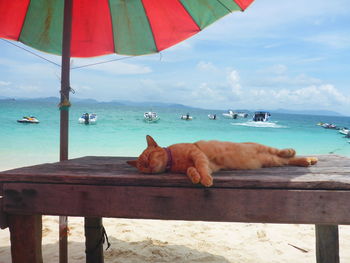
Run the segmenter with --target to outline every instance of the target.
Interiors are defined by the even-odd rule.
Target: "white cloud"
[[[201,61],[199,63],[198,61],[196,68],[199,70],[204,71],[215,72],[219,70],[210,62]]]
[[[11,84],[11,82],[4,81],[0,81],[0,86],[7,86]]]
[[[39,95],[41,94],[36,92],[41,92],[42,90],[43,89],[37,86],[31,85],[21,85],[14,88],[23,93],[24,93],[28,94],[33,92],[37,93],[32,95],[39,96],[41,96]]]
[[[291,87],[296,87],[312,85],[319,85],[323,82],[320,79],[312,77],[302,73],[297,75],[291,76],[288,74],[288,70],[287,66],[283,65],[277,65],[259,70],[257,72],[263,75],[263,76],[250,80],[252,86],[261,87],[276,87],[280,88]]]
[[[113,62],[92,66],[88,68],[91,71],[96,71],[103,72],[111,74],[123,75],[136,74],[146,74],[152,72],[151,68],[147,66],[145,66],[134,64],[127,63],[119,61],[114,61],[116,62]]]
[[[258,71],[259,72],[266,74],[272,74],[279,75],[284,74],[288,71],[288,67],[285,65],[281,64],[277,64],[270,67],[265,68]]]
[[[235,70],[232,70],[228,75],[227,77],[229,85],[230,85],[232,93],[234,93],[236,95],[240,95],[242,93],[241,89],[239,73]]]
[[[315,35],[305,38],[305,41],[325,45],[332,48],[338,49],[342,49],[349,48],[350,44],[350,41],[349,32],[333,32],[329,33],[324,33],[316,35]]]
[[[90,86],[82,85],[77,84],[79,85],[73,84],[73,85],[71,84],[72,89],[76,92],[78,93],[82,92],[81,93],[93,91],[93,90]]]
[[[201,35],[201,39],[221,41],[225,41],[238,38],[271,36],[278,31],[288,32],[288,26],[297,24],[304,25],[311,24],[315,26],[315,21],[320,26],[329,21],[335,16],[347,15],[348,9],[343,7],[349,5],[347,0],[324,1],[312,0],[307,1],[301,0],[293,1],[254,1],[244,13],[236,12],[227,16],[206,29]]]
[[[350,97],[343,94],[332,85],[330,84],[323,84],[318,86],[314,85],[297,89],[283,89],[277,90],[259,89],[255,89],[250,92],[250,99],[253,103],[254,100],[257,107],[267,107],[271,108],[282,107],[287,107],[300,106],[306,108],[317,108],[334,107],[345,106],[350,104]]]

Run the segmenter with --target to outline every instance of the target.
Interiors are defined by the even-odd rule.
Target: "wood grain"
[[[42,217],[39,215],[9,215],[9,225],[11,244],[11,249],[12,263],[22,263],[26,262],[35,263],[43,263],[41,246],[42,236]]]
[[[3,184],[0,183],[0,229],[4,229],[8,227],[7,216],[5,212],[3,210],[3,199],[4,201],[3,194]]]
[[[159,186],[201,188],[203,187],[199,185],[193,185],[185,175],[168,173],[154,175],[137,173],[136,169],[126,164],[126,160],[135,159],[131,157],[103,157],[89,156],[56,163],[38,165],[0,172],[0,182],[32,182],[43,183],[66,184],[102,185],[137,186]],[[255,170],[248,170],[222,171],[214,174],[214,188],[239,188],[272,189],[307,189],[330,190],[334,189],[345,190],[350,189],[350,159],[345,157],[333,155],[318,156],[319,161],[316,165],[307,168],[301,167],[284,167],[266,168]]]
[[[316,243],[316,257],[317,263],[339,263],[339,242],[338,225],[315,225]]]
[[[240,222],[278,223],[332,224],[350,224],[350,191],[308,190],[287,190],[253,189],[183,188],[163,187],[107,186],[74,185],[11,183],[4,183],[5,196],[4,205],[4,211],[11,214],[38,214],[95,217],[137,218],[154,219],[188,220],[211,221]]]

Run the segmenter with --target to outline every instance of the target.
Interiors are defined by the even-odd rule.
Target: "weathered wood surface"
[[[324,224],[350,224],[350,191],[312,190],[245,189],[201,188],[192,188],[116,186],[104,186],[51,184],[5,183],[4,188],[5,197],[4,204],[4,211],[10,214],[36,214],[59,215],[94,217],[134,218],[180,220],[221,221],[228,222],[291,223]]]
[[[317,263],[339,263],[339,238],[338,225],[315,225],[316,243],[316,257]]]
[[[104,230],[101,217],[85,217],[84,222],[84,227],[86,240],[85,244],[86,262],[87,263],[104,263],[103,250]]]
[[[69,184],[101,185],[150,186],[193,187],[202,187],[199,185],[195,186],[191,184],[186,176],[181,174],[171,174],[167,173],[155,175],[139,174],[135,168],[128,166],[125,161],[136,158],[116,157],[91,157],[84,157],[56,163],[38,165],[0,172],[0,182],[27,182]],[[350,159],[342,156],[332,155],[324,155],[318,156],[319,162],[314,166],[306,168],[302,167],[284,167],[266,168],[255,170],[250,170],[222,171],[214,174],[214,188],[239,188],[304,189],[338,189],[342,190],[350,189]]]
[[[42,239],[42,219],[41,215],[9,215],[9,225],[11,244],[11,249],[12,263],[22,263],[26,262],[35,263],[43,263],[41,243]]]
[[[8,227],[7,216],[4,212],[3,209],[3,199],[4,201],[3,192],[3,184],[0,183],[0,229],[4,229]]]

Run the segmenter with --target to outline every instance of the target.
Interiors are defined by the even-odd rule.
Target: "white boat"
[[[28,116],[24,116],[22,119],[18,120],[17,121],[17,122],[22,123],[31,123],[38,124],[39,122],[37,118],[33,116],[29,117]]]
[[[208,117],[210,120],[217,120],[217,115],[215,114],[209,114]]]
[[[345,127],[341,129],[340,128],[339,133],[340,133],[344,135],[348,135],[350,131],[348,128]]]
[[[222,114],[223,116],[223,117],[232,119],[236,119],[238,116],[238,114],[231,110],[226,111],[228,112]]]
[[[337,129],[336,125],[327,123],[325,123],[321,125],[323,128],[330,129]]]
[[[91,114],[87,113],[83,113],[85,114],[81,114],[83,115],[78,119],[79,123],[84,124],[96,124],[97,120],[97,115],[94,113]]]
[[[269,119],[271,115],[269,112],[262,111],[259,111],[255,112],[253,117],[253,121],[258,122],[267,122]]]
[[[248,113],[244,112],[237,112],[237,117],[242,118],[246,118],[250,115]]]
[[[182,115],[180,118],[183,120],[191,120],[194,118],[188,114],[185,115]]]
[[[156,122],[160,119],[156,112],[151,112],[151,111],[149,112],[145,112],[144,115],[144,121],[149,122]]]

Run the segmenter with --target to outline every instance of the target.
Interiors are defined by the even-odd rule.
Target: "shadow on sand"
[[[161,241],[150,239],[137,242],[125,242],[112,237],[110,239],[111,247],[106,251],[104,251],[104,263],[161,263],[165,262],[178,263],[192,263],[197,262],[206,263],[230,263],[227,259],[221,256],[202,251],[197,250],[181,245],[172,245]],[[85,263],[85,242],[69,242],[68,249],[69,256],[68,257],[70,263]],[[59,262],[58,247],[58,243],[48,244],[42,246],[43,257],[44,263],[50,263]],[[0,263],[11,263],[10,247],[4,246],[0,248]],[[107,248],[105,244],[104,249]]]

